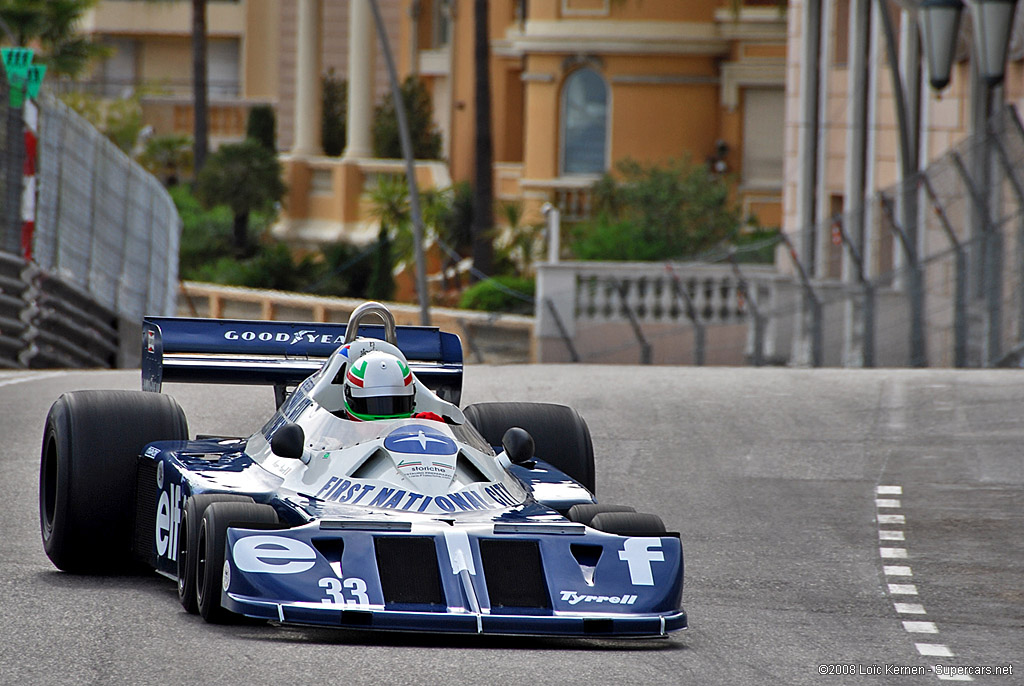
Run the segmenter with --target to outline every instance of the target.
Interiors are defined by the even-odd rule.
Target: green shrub
[[[273,108],[269,105],[255,105],[249,110],[246,127],[246,137],[260,142],[269,152],[276,153],[276,122]]]
[[[535,283],[533,279],[511,276],[498,276],[477,283],[466,289],[461,296],[459,307],[465,309],[522,314],[533,314],[533,298],[535,291]],[[526,296],[530,300],[523,300]]]
[[[439,159],[441,155],[441,136],[434,122],[432,105],[430,96],[423,82],[416,76],[410,75],[401,86],[401,94],[407,117],[414,159]],[[388,95],[375,109],[373,127],[373,145],[375,157],[398,160],[403,157],[401,147],[396,113],[392,97]]]
[[[332,67],[322,78],[322,104],[321,143],[325,156],[340,156],[346,144],[347,110],[347,81],[337,76]]]
[[[296,264],[290,250],[286,244],[278,242],[260,247],[253,257],[242,260],[232,257],[223,257],[199,267],[196,271],[196,279],[201,281],[254,288],[290,291],[299,291],[307,284],[306,275],[312,271],[316,271],[308,257]]]
[[[773,228],[771,229],[759,229],[742,233],[735,238],[734,243],[736,247],[736,260],[742,263],[757,264],[774,264],[776,248],[779,241],[780,229]]]
[[[726,181],[710,173],[706,166],[684,158],[663,164],[643,164],[627,158],[616,165],[617,175],[606,175],[592,189],[598,213],[595,219],[577,224],[572,233],[574,254],[581,259],[606,260],[663,260],[690,256],[732,239],[739,230],[739,211],[730,197],[731,189]]]

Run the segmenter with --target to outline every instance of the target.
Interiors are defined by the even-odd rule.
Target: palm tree
[[[5,27],[4,33],[17,45],[22,46],[37,43],[42,50],[37,60],[47,64],[48,75],[74,77],[81,73],[91,61],[109,54],[108,49],[79,34],[75,28],[82,17],[98,0],[10,0],[0,3],[0,21]]]
[[[193,73],[194,123],[194,167],[197,174],[201,171],[205,163],[208,150],[208,110],[207,87],[207,46],[206,23],[206,0],[192,0],[192,51]]]
[[[474,63],[475,85],[475,128],[476,134],[475,157],[475,178],[473,212],[473,256],[474,266],[478,274],[489,275],[492,270],[493,250],[491,241],[494,222],[493,193],[493,149],[491,119],[491,98],[488,23],[488,0],[474,0]]]
[[[201,202],[208,207],[225,203],[233,212],[233,234],[235,247],[240,255],[249,251],[248,222],[250,212],[271,209],[285,194],[286,188],[281,178],[281,168],[276,155],[254,139],[247,139],[240,143],[222,145],[210,158],[207,165],[197,176],[196,192]]]

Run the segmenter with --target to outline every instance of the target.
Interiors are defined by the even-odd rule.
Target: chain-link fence
[[[784,363],[819,366],[941,366],[972,367],[1018,365],[1024,357],[1024,130],[1012,106],[992,117],[985,132],[963,141],[911,179],[875,194],[865,205],[832,215],[796,234],[781,236],[775,273],[737,263],[727,252],[701,263],[639,265],[574,263],[541,266],[537,302],[539,358],[543,361],[630,361],[693,364]]]
[[[39,208],[34,246],[35,258],[40,266],[89,291],[99,303],[126,317],[139,320],[145,314],[174,312],[176,294],[178,245],[181,224],[172,200],[158,180],[136,164],[80,116],[55,99],[44,98],[40,120],[39,165]]]
[[[120,328],[128,321],[140,325],[143,314],[174,314],[176,302],[178,246],[182,226],[172,199],[159,183],[86,121],[57,100],[44,94],[38,100],[38,152],[35,173],[37,193],[34,225],[22,222],[25,154],[23,108],[10,108],[6,78],[0,73],[0,252],[4,253],[0,283],[0,341],[5,352],[0,365],[18,367],[61,366],[105,366],[117,361],[119,340],[137,339]]]

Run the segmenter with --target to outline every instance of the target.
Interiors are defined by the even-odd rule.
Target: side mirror
[[[524,429],[517,427],[512,427],[507,430],[502,439],[502,446],[510,461],[516,464],[521,464],[530,460],[534,457],[535,444],[531,435]]]
[[[273,453],[281,457],[296,459],[301,459],[303,455],[305,438],[303,429],[298,424],[292,423],[286,423],[275,432],[270,443]]]

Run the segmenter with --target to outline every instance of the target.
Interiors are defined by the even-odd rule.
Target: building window
[[[233,98],[239,96],[240,76],[240,51],[239,40],[232,38],[225,39],[209,39],[207,46],[208,92],[212,98]]]
[[[742,171],[742,181],[745,186],[760,188],[781,188],[783,176],[783,138],[779,132],[785,130],[785,91],[780,88],[745,88],[743,94],[743,113],[744,129]]]
[[[138,41],[129,38],[109,37],[104,39],[104,44],[112,48],[112,55],[103,63],[103,74],[102,95],[106,97],[126,97],[132,93],[138,79]]]
[[[562,174],[603,174],[607,167],[608,111],[608,88],[605,81],[598,72],[590,68],[582,68],[570,74],[563,85],[561,134],[562,144]]]

